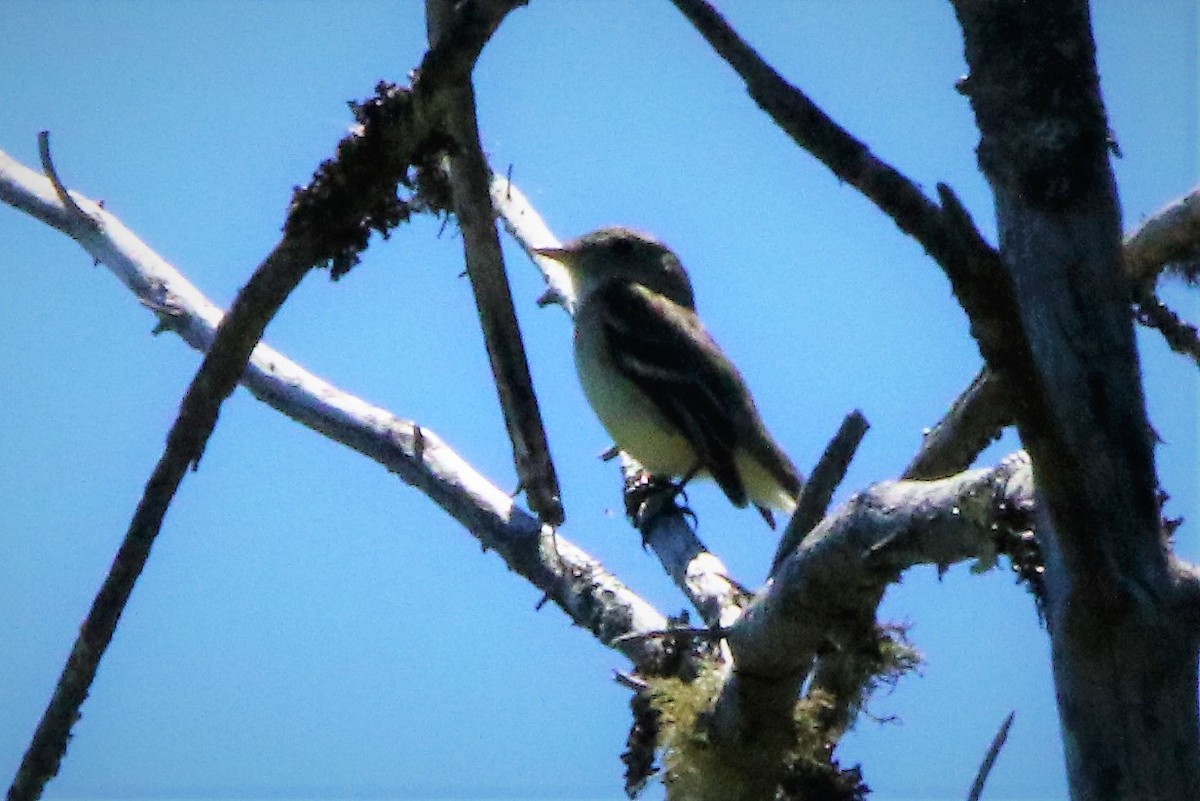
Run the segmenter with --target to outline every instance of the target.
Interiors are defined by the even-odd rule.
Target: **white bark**
[[[555,536],[446,444],[434,432],[369,403],[325,381],[266,344],[257,345],[241,381],[254,396],[298,422],[373,459],[431,498],[487,546],[498,551],[508,564],[559,603],[576,622],[626,654],[636,664],[655,664],[662,655],[655,638],[624,637],[664,629],[666,618],[560,533]],[[113,272],[160,321],[160,327],[178,334],[188,344],[202,352],[208,349],[224,313],[177,270],[98,204],[73,191],[72,198],[99,226],[84,226],[60,201],[50,180],[0,152],[0,200],[73,237],[95,260]]]

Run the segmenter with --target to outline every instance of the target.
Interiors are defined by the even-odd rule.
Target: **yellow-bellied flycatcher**
[[[607,227],[582,236],[559,247],[534,251],[565,265],[576,295],[574,351],[577,370],[587,399],[616,445],[656,475],[689,478],[694,475],[711,475],[736,507],[754,503],[770,521],[768,508],[792,513],[803,480],[791,461],[767,431],[741,374],[711,337],[696,314],[691,281],[675,253],[652,237],[626,228]]]

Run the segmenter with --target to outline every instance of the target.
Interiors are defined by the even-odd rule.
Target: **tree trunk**
[[[970,99],[982,134],[977,156],[995,194],[1001,257],[1017,302],[1011,346],[993,366],[1010,382],[1019,432],[1032,460],[1043,513],[1039,531],[1046,551],[1048,614],[1057,695],[1072,799],[1193,799],[1200,788],[1200,740],[1197,723],[1197,668],[1195,631],[1177,614],[1179,594],[1161,528],[1151,429],[1147,420],[1130,313],[1131,290],[1122,270],[1120,212],[1108,156],[1110,141],[1095,62],[1088,7],[1083,0],[1031,4],[1017,0],[955,0],[971,73],[961,86]]]

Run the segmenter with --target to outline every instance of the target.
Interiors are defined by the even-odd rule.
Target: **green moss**
[[[659,717],[658,741],[668,798],[692,801],[729,801],[733,799],[780,798],[778,787],[792,774],[805,775],[831,771],[830,748],[823,735],[822,717],[832,700],[821,694],[798,701],[794,709],[792,737],[775,742],[756,742],[751,745],[714,748],[709,737],[707,724],[723,684],[722,674],[716,669],[705,669],[691,683],[676,679],[652,680],[651,702]]]
[[[815,686],[793,707],[791,731],[773,741],[762,738],[752,744],[715,747],[710,739],[708,725],[726,677],[722,670],[711,665],[702,667],[691,682],[675,678],[648,678],[650,703],[657,716],[657,741],[664,783],[673,801],[732,801],[736,799],[816,799],[839,801],[865,798],[868,790],[857,767],[842,769],[833,757],[833,742],[861,711],[871,693],[881,685],[890,685],[919,664],[919,655],[897,627],[876,629],[874,640],[853,653],[837,652],[834,691]]]

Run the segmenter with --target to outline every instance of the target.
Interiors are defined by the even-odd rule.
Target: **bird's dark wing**
[[[743,380],[693,312],[637,284],[614,282],[597,290],[610,314],[603,319],[613,364],[628,377],[687,439],[699,455],[700,467],[711,475],[734,504],[740,507],[747,503],[747,494],[735,461],[740,415],[757,414]]]

